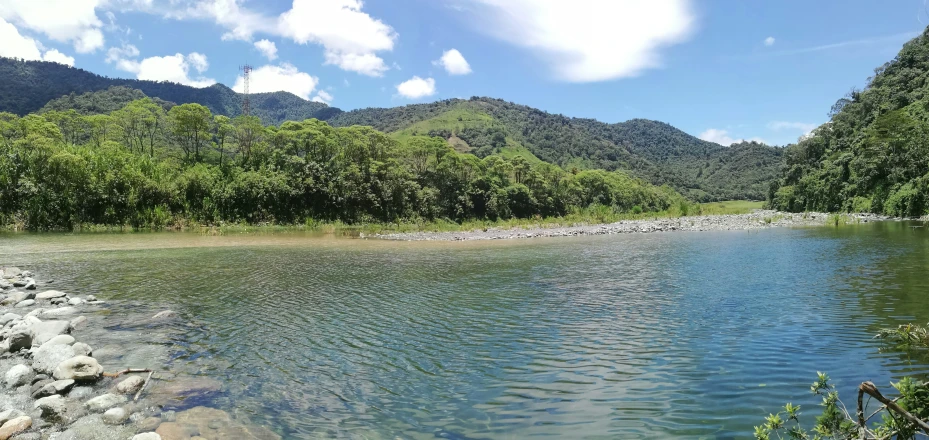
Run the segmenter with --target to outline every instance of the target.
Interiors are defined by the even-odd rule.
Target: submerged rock
[[[53,437],[56,440],[126,440],[131,438],[135,433],[133,428],[127,425],[109,425],[105,424],[100,414],[92,414],[80,418],[70,425],[67,430]]]
[[[29,384],[35,375],[35,374],[31,368],[25,365],[20,364],[14,366],[9,370],[7,372],[4,378],[8,388],[13,388]]]
[[[140,390],[144,384],[144,379],[139,376],[132,376],[127,378],[121,382],[116,386],[116,391],[121,394],[134,394]]]
[[[131,440],[163,440],[161,436],[157,433],[153,432],[147,432],[145,433],[141,433],[134,436]]]
[[[166,310],[158,313],[154,315],[151,319],[153,321],[162,321],[176,319],[179,317],[178,313],[174,311],[170,310]]]
[[[84,405],[89,411],[100,412],[126,402],[127,398],[125,396],[108,393],[103,395],[93,398],[84,403]]]
[[[81,342],[77,342],[71,346],[76,357],[77,356],[92,356],[92,348],[88,344]]]
[[[79,382],[92,381],[98,380],[102,376],[103,368],[95,359],[87,356],[77,356],[63,362],[56,367],[54,371],[54,378],[59,380],[68,379],[72,379]]]
[[[84,316],[80,316],[70,321],[70,325],[71,329],[77,329],[87,324],[87,318]]]
[[[102,419],[105,423],[112,425],[118,425],[124,423],[129,417],[129,413],[125,409],[117,407],[118,408],[112,408],[108,410],[103,414]]]

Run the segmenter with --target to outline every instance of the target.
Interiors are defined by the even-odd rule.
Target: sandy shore
[[[608,224],[580,225],[564,227],[514,228],[494,228],[483,230],[448,232],[427,232],[380,234],[369,236],[371,238],[412,241],[450,241],[489,240],[578,236],[679,231],[702,231],[753,230],[780,227],[798,227],[823,226],[832,219],[831,214],[823,213],[793,213],[765,210],[759,210],[749,214],[694,216],[674,218],[631,220]],[[890,218],[867,214],[849,214],[844,219],[853,222],[864,222],[886,220]]]

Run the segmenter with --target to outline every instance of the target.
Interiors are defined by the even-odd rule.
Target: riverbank
[[[739,214],[713,215],[627,220],[612,223],[549,227],[543,225],[513,228],[491,228],[449,232],[420,232],[361,235],[365,238],[411,241],[458,241],[516,239],[550,237],[558,237],[680,231],[754,230],[778,227],[805,227],[889,220],[889,217],[869,214],[792,213],[766,210],[757,210],[751,213]]]
[[[178,313],[166,309],[154,314],[102,301],[91,295],[82,296],[51,289],[54,281],[37,279],[33,274],[15,267],[3,267],[0,271],[0,422],[0,440],[132,440],[247,439],[276,440],[281,437],[266,428],[238,421],[224,411],[200,405],[223,391],[223,384],[213,378],[173,369],[168,347],[193,326]]]

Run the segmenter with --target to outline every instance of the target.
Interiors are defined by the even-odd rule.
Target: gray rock
[[[30,327],[35,334],[34,345],[39,346],[59,335],[66,334],[70,331],[70,324],[68,321],[53,320],[49,321],[41,321],[31,324]]]
[[[38,373],[32,380],[32,384],[34,384],[39,381],[44,380],[50,379],[49,375]]]
[[[12,281],[14,287],[22,287],[26,286],[29,280],[28,278],[17,278]]]
[[[9,279],[18,277],[22,275],[22,271],[17,267],[8,266],[3,268],[3,277]]]
[[[66,293],[61,291],[53,290],[48,290],[37,294],[34,299],[41,300],[48,300],[61,297],[66,297]]]
[[[33,368],[40,373],[53,374],[58,366],[64,362],[75,357],[76,355],[72,347],[68,345],[58,344],[48,345],[47,342],[33,352]]]
[[[76,306],[82,304],[84,301],[81,299],[76,297],[68,300],[68,304],[72,306]]]
[[[28,270],[24,270],[26,271],[22,271],[21,276],[24,277],[34,277],[34,273]]]
[[[64,415],[66,408],[66,400],[61,396],[56,394],[50,396],[41,398],[35,401],[32,408],[40,410],[43,418],[58,418]]]
[[[70,321],[70,325],[71,329],[76,329],[80,328],[85,325],[86,325],[88,319],[84,316],[80,316]]]
[[[179,316],[177,313],[171,310],[167,310],[160,312],[155,315],[151,318],[153,321],[166,320],[175,319]]]
[[[37,286],[36,282],[34,279],[30,278],[26,278],[26,282],[24,286],[23,287],[27,290],[35,290]]]
[[[21,433],[11,438],[11,440],[42,440],[42,434],[37,432],[32,432],[30,433]]]
[[[101,412],[113,407],[124,403],[128,400],[125,396],[107,393],[91,399],[84,403],[84,406],[90,411],[97,412]]]
[[[8,290],[13,288],[14,286],[8,281],[6,279],[0,278],[0,290]]]
[[[76,381],[70,380],[59,380],[47,384],[37,391],[33,392],[32,397],[35,398],[40,398],[57,394],[61,394],[62,395],[68,393],[73,387]]]
[[[14,306],[16,308],[22,308],[29,307],[35,305],[35,300],[29,299],[21,301]]]
[[[168,411],[164,411],[161,413],[161,417],[162,421],[169,422],[175,422],[177,417],[177,415],[176,411],[170,410]]]
[[[59,335],[54,337],[48,341],[41,346],[64,345],[71,345],[75,343],[75,339],[72,335],[65,334]]]
[[[103,367],[93,358],[85,356],[76,356],[61,363],[54,369],[53,377],[58,380],[71,379],[81,382],[99,380],[103,372]]]
[[[22,319],[22,316],[12,313],[7,313],[1,316],[0,317],[0,327],[2,327],[6,325],[6,324],[15,320]]]
[[[77,356],[92,356],[92,348],[87,344],[82,342],[78,342],[71,346],[76,357]]]
[[[19,364],[14,366],[9,370],[7,372],[5,376],[5,381],[8,388],[13,388],[29,384],[34,376],[35,374],[31,368],[25,365]]]
[[[29,348],[33,344],[34,338],[33,332],[28,328],[21,328],[13,331],[8,338],[10,352],[16,352],[20,350]]]
[[[144,379],[139,376],[132,376],[127,378],[121,382],[116,386],[116,392],[122,394],[134,394],[140,390],[144,384]]]
[[[138,422],[138,429],[140,432],[153,431],[162,423],[162,419],[158,417],[146,417]],[[134,415],[130,417],[135,417],[137,414],[132,414]]]
[[[97,297],[94,295],[87,295],[84,301],[91,302],[97,301]]]
[[[50,318],[55,318],[75,314],[79,311],[76,308],[68,306],[59,308],[46,310],[43,312],[41,317],[45,319]]]
[[[123,423],[129,418],[129,414],[126,410],[122,408],[116,407],[106,410],[102,416],[103,422],[112,425],[118,425]]]
[[[103,422],[101,414],[92,414],[79,418],[64,431],[55,436],[49,438],[49,440],[126,440],[131,438],[135,433],[134,428],[128,425],[108,425]]]
[[[162,437],[158,434],[154,432],[147,432],[145,433],[141,433],[134,436],[131,440],[162,440]]]
[[[51,299],[50,302],[53,305],[61,305],[67,303],[68,300],[65,298],[53,298],[55,299]]]
[[[82,400],[87,398],[93,395],[93,388],[89,386],[76,386],[69,392],[68,397],[73,399]]]
[[[48,385],[56,381],[53,379],[44,379],[37,381],[33,382],[30,392],[35,400],[36,399],[47,396],[52,394],[45,394],[38,392]]]
[[[8,421],[21,416],[25,415],[25,413],[19,410],[15,409],[7,409],[9,410],[0,411],[0,427]]]

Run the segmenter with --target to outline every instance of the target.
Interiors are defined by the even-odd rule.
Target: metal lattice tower
[[[243,72],[244,88],[244,95],[242,111],[245,116],[249,116],[250,112],[249,86],[250,74],[252,70],[252,66],[246,64],[239,69]]]

